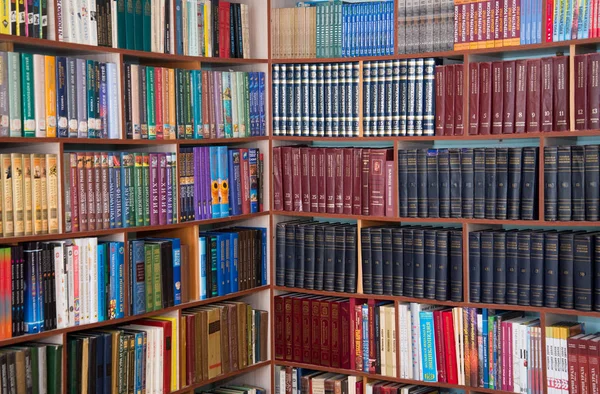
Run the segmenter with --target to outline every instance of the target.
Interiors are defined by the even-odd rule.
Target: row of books
[[[398,155],[400,217],[441,217],[532,220],[537,217],[537,147],[524,147],[522,148],[473,148],[453,149],[416,149],[400,150]]]
[[[150,238],[146,239],[129,240],[129,248],[128,265],[130,269],[129,292],[129,315],[135,315],[159,310],[181,304],[182,300],[181,277],[182,244],[179,238]]]
[[[26,343],[18,346],[3,348],[0,357],[0,368],[2,372],[0,377],[3,392],[43,392],[49,394],[58,394],[62,393],[62,345],[49,343]]]
[[[263,155],[258,148],[251,148],[229,149],[225,146],[180,148],[180,200],[182,221],[188,221],[217,218],[261,212],[263,205],[264,160]]]
[[[598,342],[600,338],[597,334],[587,334],[583,323],[565,321],[554,324],[546,328],[546,346],[548,357],[547,380],[549,389],[557,392],[582,393],[593,392],[599,389],[598,377],[600,372],[598,368]]]
[[[398,60],[363,62],[363,135],[367,137],[378,136],[408,136],[433,135],[435,130],[435,59],[431,58],[420,59]]]
[[[1,248],[3,285],[2,292],[6,297],[0,308],[0,334],[3,339],[17,336],[113,319],[124,316],[123,303],[122,273],[123,262],[123,244],[118,242],[98,242],[98,238],[84,238],[75,240],[40,242],[32,242]]]
[[[365,372],[393,377],[397,376],[395,336],[396,319],[394,303],[376,303],[374,299],[364,303],[360,300],[354,299],[314,296],[295,293],[276,296],[274,301],[275,337],[275,359]]]
[[[523,230],[488,230],[469,233],[469,276],[470,302],[477,302],[570,309],[589,311],[600,310],[600,285],[594,277],[595,268],[597,257],[594,252],[600,243],[598,236],[590,232]]]
[[[458,302],[463,301],[462,272],[463,274],[462,233],[461,229],[428,227],[374,227],[361,229],[362,279],[364,294],[390,295]]]
[[[304,368],[286,367],[276,365],[274,368],[274,394],[286,394],[286,388],[291,387],[291,394],[316,394],[325,392],[326,386],[329,391],[333,391],[337,388],[339,392],[350,394],[361,394],[363,391],[363,378],[360,376],[351,376],[333,373],[319,372]]]
[[[176,44],[177,54],[190,56],[233,58],[250,58],[249,27],[248,8],[247,4],[232,3],[223,1],[204,0],[200,2],[190,1],[181,1],[181,11],[176,8]]]
[[[273,64],[272,78],[273,88],[273,135],[336,137],[357,137],[359,132],[359,63],[326,63],[324,64]]]
[[[272,48],[274,58],[326,58],[368,56],[393,55],[394,49],[394,1],[379,1],[360,3],[326,2],[305,1],[298,4],[297,8],[281,8],[272,10],[271,25]]]
[[[278,223],[276,227],[276,285],[309,289],[353,293],[357,291],[357,241],[356,226],[337,223],[327,223],[304,220]]]
[[[455,5],[453,0],[441,0],[427,4],[416,1],[408,0],[400,0],[398,3],[397,15],[398,43],[398,53],[404,54],[445,51],[450,51],[454,49],[455,31]]]
[[[592,53],[593,54],[577,55],[574,58],[575,98],[574,102],[575,108],[575,129],[578,130],[596,129],[600,128],[600,118],[599,114],[600,100],[600,85],[597,77],[600,66],[600,54]]]
[[[598,220],[599,211],[598,190],[600,164],[598,160],[600,147],[596,145],[576,145],[572,146],[550,146],[544,148],[544,214],[545,220],[554,221],[571,221]]]
[[[597,16],[594,12],[598,4],[595,0],[587,1],[575,2],[571,0],[566,0],[562,2],[558,1],[553,1],[548,4],[546,14],[545,33],[547,42],[555,42],[598,37],[599,32]]]
[[[266,228],[250,227],[235,227],[200,233],[198,244],[199,248],[199,264],[192,264],[189,271],[193,278],[197,278],[197,283],[190,288],[190,296],[194,299],[206,299],[246,290],[267,284],[267,256],[266,252],[267,244]]]
[[[2,153],[0,157],[0,172],[1,179],[0,188],[3,197],[0,206],[0,234],[4,237],[50,234],[55,234],[59,233],[58,171],[57,154]]]
[[[19,3],[5,3],[0,11],[0,34],[19,36],[23,36],[35,38],[48,38],[48,4],[46,1],[33,4],[25,2]]]
[[[129,64],[125,64],[125,117],[126,135],[128,139],[172,139],[225,138],[240,138],[266,135],[265,100],[265,75],[261,72],[229,72],[175,69]]]
[[[465,123],[463,111],[465,103],[464,100],[464,68],[463,64],[447,64],[435,66],[435,75],[434,79],[435,87],[435,96],[432,100],[429,96],[425,96],[425,99],[430,100],[434,103],[435,117],[435,135],[459,136],[465,134]],[[431,129],[427,131],[431,134]],[[421,76],[417,73],[417,77]]]
[[[399,310],[400,378],[454,384],[513,392],[540,394],[544,392],[542,372],[541,328],[539,318],[524,316],[523,312],[493,312],[486,309],[466,308],[449,308],[411,303],[400,303]]]
[[[159,225],[177,223],[177,204],[176,153],[89,152],[78,152],[65,155],[65,185],[65,211],[67,232],[91,231],[103,229]]]
[[[470,135],[505,134],[532,132],[565,131],[570,130],[569,104],[569,56],[556,56],[545,58],[512,60],[506,61],[473,63],[469,64],[469,114],[468,127]]]
[[[267,390],[256,386],[246,385],[227,385],[229,386],[216,387],[211,389],[201,391],[200,394],[266,394]]]
[[[317,148],[284,146],[273,148],[273,172],[274,210],[382,216],[396,215],[396,210],[393,205],[393,168],[392,151],[385,149],[351,148]]]
[[[108,138],[119,138],[120,134],[119,121],[117,64],[76,58],[25,53],[0,52],[0,96],[4,97],[0,105],[0,116],[2,120],[0,128],[0,137],[31,137]]]

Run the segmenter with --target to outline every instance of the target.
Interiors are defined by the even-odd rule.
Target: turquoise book
[[[228,162],[228,148],[225,146],[218,146],[218,172],[219,194],[219,199],[220,217],[229,217],[229,185]]]
[[[423,376],[423,381],[428,382],[437,382],[437,370],[435,350],[435,340],[434,331],[433,312],[431,311],[420,311],[421,346],[422,364]]]
[[[231,84],[231,72],[222,72],[222,97],[224,121],[224,134],[225,138],[233,138],[232,113],[232,107]]]
[[[132,314],[136,315],[146,312],[146,289],[145,282],[146,278],[145,267],[145,244],[144,240],[132,240],[130,243],[129,256],[130,254],[131,279],[130,277],[132,296],[132,300],[130,301],[132,308]]]

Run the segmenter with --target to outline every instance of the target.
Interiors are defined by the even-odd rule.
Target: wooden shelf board
[[[174,144],[177,145],[219,145],[245,143],[270,140],[268,136],[259,136],[257,137],[233,138],[209,139],[198,139],[154,140],[140,139],[136,140],[130,139],[107,139],[85,138],[57,138],[51,137],[41,138],[37,137],[33,138],[19,137],[0,137],[0,144],[7,144],[52,143],[58,143],[78,145],[78,144],[93,145],[166,145]]]

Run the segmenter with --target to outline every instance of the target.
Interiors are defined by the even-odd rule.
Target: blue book
[[[219,184],[218,175],[219,175],[218,164],[219,166],[219,161],[218,157],[219,151],[217,146],[210,146],[209,151],[211,185]],[[221,212],[218,194],[218,186],[217,187],[217,193],[211,192],[212,200],[210,205],[212,206],[212,218],[221,218]],[[211,187],[214,189],[214,186]]]
[[[97,283],[98,293],[98,321],[100,322],[106,320],[106,303],[105,290],[106,280],[105,275],[106,269],[106,244],[98,243],[97,246]]]
[[[56,80],[57,108],[56,112],[57,122],[57,136],[60,138],[68,138],[68,121],[67,88],[67,59],[62,56],[56,56]]]
[[[331,69],[331,92],[330,96],[331,102],[331,124],[332,136],[337,137],[341,135],[339,133],[340,129],[340,124],[339,120],[340,114],[339,110],[340,98],[338,84],[339,86],[339,66],[337,63],[333,63]]]
[[[40,274],[41,250],[37,241],[30,243],[31,249],[23,248],[24,258],[24,281],[25,285],[24,298],[24,332],[28,334],[39,333],[43,327],[39,323],[44,320],[40,315],[41,310],[39,303],[41,287],[39,281],[41,276]]]
[[[424,105],[424,63],[423,59],[416,59],[415,76],[414,102],[415,106],[414,115],[415,135],[423,135],[423,127]]]
[[[119,287],[118,283],[119,275],[119,269],[117,251],[118,246],[118,242],[110,242],[109,245],[110,278],[109,297],[108,319],[117,319],[117,305],[119,298]]]
[[[132,313],[135,315],[147,312],[146,311],[146,297],[145,274],[145,244],[144,240],[132,240],[130,243],[130,262],[131,270],[130,274],[131,276],[130,281],[132,285],[131,294]]]
[[[301,64],[293,64],[293,104],[292,108],[293,120],[292,128],[293,132],[293,135],[300,136],[301,134],[302,112],[301,105],[302,107],[302,102],[301,98],[302,94],[301,85],[302,73]]]
[[[280,135],[286,135],[287,131],[287,109],[288,93],[289,95],[287,84],[287,64],[281,64],[280,66],[278,90],[279,102],[279,123]]]
[[[562,41],[569,40],[572,38],[572,25],[574,6],[575,0],[564,0],[566,3],[564,19],[564,25],[562,31],[561,30],[562,36]]]
[[[421,347],[423,378],[424,382],[437,382],[437,369],[435,351],[435,339],[434,332],[433,311],[420,311],[420,318]]]
[[[229,214],[233,216],[242,214],[241,179],[240,154],[239,149],[228,149],[228,165],[230,174],[229,181]]]
[[[193,91],[192,98],[194,113],[194,125],[193,138],[198,139],[203,138],[203,134],[202,103],[202,78],[200,70],[191,70],[192,81],[192,85],[195,90]]]
[[[238,279],[239,273],[238,269],[239,265],[239,237],[237,232],[229,232],[230,238],[230,292],[233,293],[239,291],[239,284]]]
[[[227,146],[218,146],[218,171],[219,193],[219,199],[220,217],[229,217],[229,179]]]
[[[207,267],[206,263],[207,255],[207,248],[206,237],[202,236],[199,239],[199,248],[200,264],[199,268],[200,272],[199,271],[200,281],[199,285],[200,295],[200,299],[203,300],[207,298],[207,284],[206,279]]]
[[[370,137],[372,132],[371,131],[371,106],[372,102],[371,97],[371,62],[366,60],[363,64],[363,112],[364,116],[363,121],[363,133],[365,137]]]
[[[561,5],[564,0],[556,0],[556,4],[554,5],[553,22],[553,36],[552,38],[553,42],[557,42],[557,41],[561,40],[560,30],[561,20]]]
[[[408,60],[399,60],[399,88],[400,102],[399,115],[400,113],[399,122],[399,131],[401,136],[407,135],[408,129],[408,113],[407,115],[408,107]]]
[[[541,0],[536,0],[535,2],[537,9],[537,11],[533,14],[535,15],[537,19],[536,32],[534,43],[541,43],[542,41],[542,4]]]
[[[308,93],[309,111],[309,136],[317,136],[317,116],[318,112],[317,105],[317,64],[310,64],[309,67]]]
[[[392,60],[392,72],[391,93],[391,97],[392,107],[391,111],[392,115],[391,122],[391,132],[392,136],[400,136],[400,60]]]
[[[124,246],[123,242],[113,242],[116,244],[117,278],[117,302],[116,319],[124,317],[124,254]]]
[[[281,128],[280,127],[280,109],[280,65],[275,63],[272,67],[272,118],[273,116],[272,132],[274,136],[279,136]]]
[[[285,94],[287,106],[284,110],[286,114],[286,128],[288,135],[294,135],[295,128],[294,127],[294,115],[294,96],[294,64],[289,64],[286,68],[285,76],[281,75],[286,81],[285,86],[286,90],[284,94]]]
[[[430,136],[435,135],[435,59],[431,58],[424,59],[423,74],[423,123],[422,121],[423,129],[423,135]]]
[[[406,135],[410,136],[414,136],[416,127],[415,123],[416,97],[416,65],[417,67],[416,59],[408,59],[407,78],[407,99],[406,118],[407,122],[406,127]],[[402,77],[402,71],[401,73],[401,79]]]
[[[309,64],[302,64],[301,67],[300,93],[301,105],[301,126],[300,130],[302,136],[310,136],[309,118],[310,120],[309,97]],[[261,126],[261,134],[263,130]],[[262,116],[265,114],[261,114],[261,118]]]
[[[369,372],[369,328],[368,319],[369,315],[368,308],[368,304],[364,304],[362,307],[362,322],[363,334],[362,338],[363,354],[363,372]]]
[[[489,377],[489,347],[488,324],[488,311],[485,307],[482,310],[482,345],[483,351],[483,388],[490,388],[489,385],[490,380]]]
[[[102,348],[103,356],[103,366],[104,371],[103,380],[104,380],[103,387],[103,394],[111,394],[111,374],[107,373],[112,369],[112,335],[109,333],[101,333],[104,338],[104,343]],[[96,393],[100,394],[99,392]]]
[[[371,102],[370,109],[370,130],[372,136],[377,136],[378,128],[378,104],[379,82],[379,69],[380,63],[376,61],[371,62],[371,69],[370,98]]]
[[[261,72],[258,72],[258,100],[259,122],[259,136],[266,136],[266,123],[265,100],[265,73]]]
[[[532,0],[522,0],[521,7],[520,30],[521,33],[520,38],[520,44],[529,44],[530,39],[531,35],[531,19],[530,15],[531,9],[531,4]]]
[[[583,32],[582,39],[586,39],[589,38],[590,22],[591,9],[590,4],[590,0],[584,0],[584,12],[585,14],[583,20]]]
[[[359,83],[360,69],[359,64],[360,63],[356,62],[352,64],[352,81],[347,83],[351,84],[351,93],[348,94],[352,96],[352,130],[354,138],[359,136]]]
[[[258,213],[258,183],[257,179],[258,161],[259,150],[254,148],[248,149],[250,176],[249,174],[250,194],[250,213]]]
[[[324,127],[325,115],[324,106],[325,108],[324,95],[325,86],[324,75],[325,68],[324,64],[318,64],[316,67],[316,132],[315,136],[323,137],[325,128]],[[316,8],[318,9],[322,7]]]
[[[222,296],[228,294],[228,290],[227,283],[228,279],[226,269],[226,241],[227,235],[220,233],[209,233],[217,238],[217,247],[216,251],[217,267],[217,295]]]
[[[182,0],[175,0],[175,9],[176,29],[175,33],[176,35],[175,39],[176,43],[176,55],[184,55],[184,48],[183,31],[182,27],[183,23],[182,6]]]
[[[386,105],[385,101],[386,97],[386,76],[387,72],[388,62],[380,61],[382,62],[378,62],[377,79],[377,111],[377,136],[385,136],[385,109]]]
[[[103,375],[107,372],[104,369],[105,360],[104,362],[104,353],[102,349],[104,349],[106,340],[105,336],[102,334],[98,335],[95,335],[96,347],[96,371],[102,371],[102,375],[97,376],[95,381],[96,389],[96,393],[104,393],[104,388],[105,380]]]

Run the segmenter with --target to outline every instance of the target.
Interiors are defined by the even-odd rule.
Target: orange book
[[[47,77],[45,80],[46,103],[45,107],[46,111],[46,133],[47,137],[57,137],[56,130],[56,110],[57,106],[56,99],[56,78]],[[53,76],[56,74],[55,67],[55,56],[45,56],[45,76]]]
[[[176,99],[175,76],[175,69],[168,69],[168,98],[168,111],[168,116],[167,121],[170,126],[170,139],[175,140],[176,138]]]

